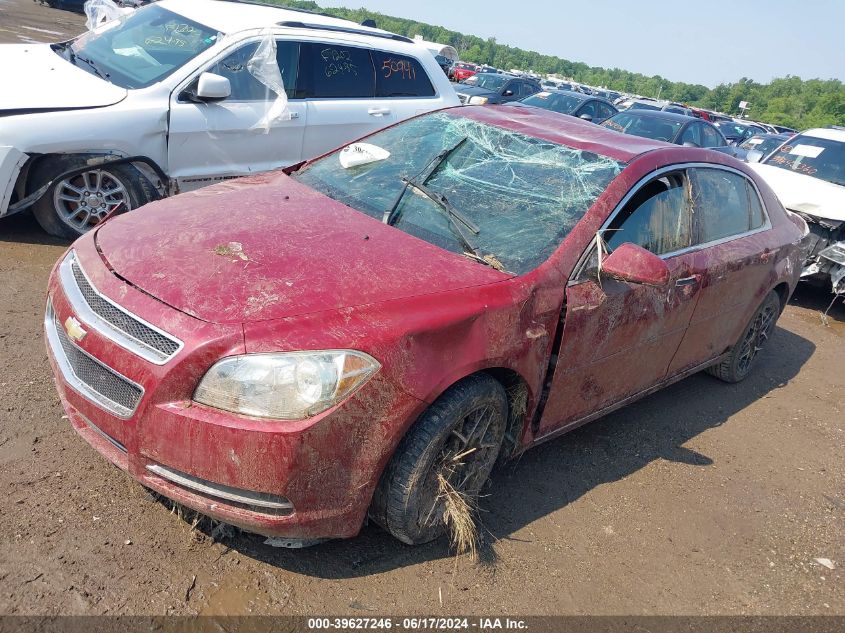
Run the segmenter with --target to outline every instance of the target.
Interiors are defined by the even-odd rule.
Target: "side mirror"
[[[763,157],[763,153],[758,150],[748,150],[745,160],[749,163],[756,163],[760,162]]]
[[[196,93],[196,98],[201,101],[207,102],[224,100],[231,95],[231,85],[228,78],[208,72],[203,72],[199,78]]]
[[[661,287],[668,284],[670,275],[666,262],[653,253],[631,243],[624,243],[615,249],[601,264],[600,273],[610,277],[632,283]]]
[[[507,90],[503,92],[503,96],[506,97],[510,97],[514,95],[514,92],[511,90]]]
[[[588,122],[592,122],[593,120],[593,116],[587,113],[582,114],[578,117],[583,120]]]

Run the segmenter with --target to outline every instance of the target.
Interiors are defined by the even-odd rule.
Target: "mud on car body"
[[[356,535],[368,515],[406,544],[426,542],[444,531],[443,483],[467,495],[478,495],[494,464],[703,368],[729,382],[745,378],[797,281],[802,220],[788,216],[770,190],[743,164],[721,154],[626,136],[542,109],[468,106],[413,118],[302,166],[241,179],[152,203],[140,214],[117,216],[77,241],[52,272],[45,327],[53,370],[64,408],[77,431],[103,454],[146,486],[201,512],[258,533],[302,541]]]
[[[76,237],[114,214],[137,208],[150,200],[242,175],[293,164],[321,154],[358,137],[420,113],[459,103],[453,89],[428,50],[399,35],[342,20],[270,6],[207,0],[163,0],[128,13],[63,44],[0,44],[6,84],[19,87],[0,93],[0,217],[31,207],[46,231],[62,237]]]

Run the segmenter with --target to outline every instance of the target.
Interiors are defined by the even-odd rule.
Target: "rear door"
[[[422,64],[413,57],[374,49],[371,53],[375,69],[376,83],[376,99],[389,99],[394,121],[400,121],[443,106],[442,97],[437,94],[432,81]]]
[[[313,158],[369,133],[392,124],[396,120],[391,98],[376,98],[376,71],[368,48],[357,47],[327,42],[323,43],[311,42],[302,45],[300,56],[300,82],[307,105],[308,126],[305,132],[303,148],[303,158]]]
[[[277,60],[288,97],[288,113],[263,128],[259,124],[276,98],[276,94],[258,80],[249,70],[248,65],[260,44],[254,40],[227,52],[204,70],[230,79],[231,96],[219,102],[197,103],[188,97],[189,92],[196,89],[199,71],[171,95],[168,152],[169,172],[183,192],[227,178],[289,165],[301,160],[304,132],[307,121],[305,103],[296,99],[297,68],[300,43],[288,41],[277,41]]]
[[[750,180],[738,171],[714,166],[689,169],[695,212],[695,228],[694,233],[696,268],[702,273],[700,296],[686,336],[670,368],[670,373],[696,366],[720,355],[736,342],[750,317],[750,313],[762,299],[771,270],[771,262],[777,253],[769,247],[768,237],[771,226],[756,188]]]
[[[670,284],[660,288],[614,280],[599,275],[595,247],[567,289],[565,317],[561,346],[545,408],[540,422],[539,437],[556,431],[653,386],[663,380],[685,334],[697,302],[701,278],[695,267],[695,254],[689,252],[693,227],[690,200],[690,184],[683,170],[668,170],[637,186],[606,224],[602,232],[609,251],[626,242],[634,243],[662,256],[670,270]]]

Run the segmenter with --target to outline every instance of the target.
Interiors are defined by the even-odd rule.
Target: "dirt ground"
[[[845,543],[842,526],[845,504],[845,419],[843,415],[843,353],[845,349],[845,307],[837,303],[825,324],[820,316],[831,296],[801,286],[751,378],[731,387],[704,375],[697,375],[588,426],[527,453],[518,463],[495,473],[490,493],[481,503],[489,542],[484,564],[452,556],[444,539],[416,549],[402,545],[371,525],[359,537],[302,550],[280,550],[264,545],[259,537],[242,534],[208,534],[204,522],[195,528],[94,452],[65,421],[51,380],[41,329],[47,274],[67,245],[48,238],[28,214],[0,220],[0,487],[8,495],[0,511],[0,614],[435,614],[845,614]],[[81,29],[82,17],[24,0],[0,0],[0,42],[50,40]],[[834,571],[814,562],[817,557],[832,560]]]

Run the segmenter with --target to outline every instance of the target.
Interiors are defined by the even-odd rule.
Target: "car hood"
[[[838,221],[845,221],[845,187],[838,185],[810,176],[766,164],[750,163],[750,167],[762,176],[777,195],[784,207],[794,211],[798,211],[814,217]]]
[[[52,50],[50,44],[1,44],[0,49],[0,65],[3,69],[5,88],[0,95],[0,114],[36,111],[45,111],[109,106],[123,100],[127,95],[127,91],[96,76],[72,64]]]
[[[510,276],[418,239],[325,196],[278,171],[224,183],[150,204],[105,223],[96,234],[97,246],[110,267],[131,284],[171,306],[204,321],[219,323],[248,323],[381,302],[505,281]]]

